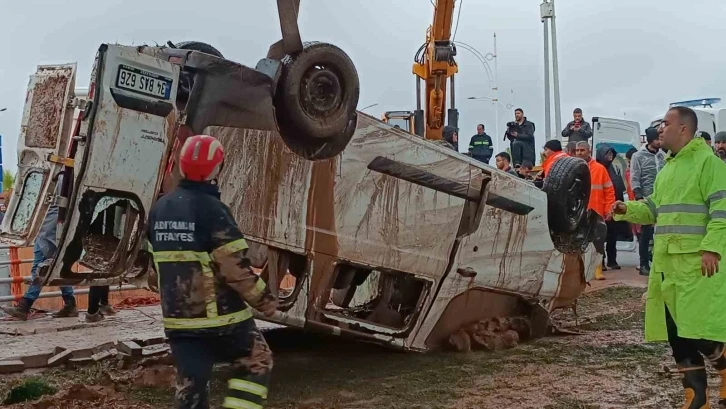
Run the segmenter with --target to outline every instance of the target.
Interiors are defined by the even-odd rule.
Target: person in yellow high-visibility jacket
[[[613,204],[614,219],[639,224],[656,224],[653,253],[653,262],[649,279],[646,307],[645,334],[646,341],[669,341],[674,358],[683,377],[686,402],[682,409],[710,408],[707,392],[707,377],[704,355],[720,373],[722,382],[720,393],[719,407],[726,408],[726,357],[724,353],[726,338],[726,274],[719,271],[719,262],[726,251],[726,164],[713,154],[712,150],[694,137],[698,125],[695,111],[685,107],[674,107],[668,111],[659,129],[663,149],[670,151],[665,166],[656,178],[653,193],[641,201]]]

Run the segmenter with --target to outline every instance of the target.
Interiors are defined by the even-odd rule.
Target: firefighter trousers
[[[205,335],[197,336],[169,334],[169,342],[177,371],[177,381],[175,399],[177,409],[209,409],[209,384],[214,363],[229,363],[232,367],[231,377],[228,381],[228,389],[222,408],[259,409],[263,408],[267,398],[270,373],[272,368],[272,354],[263,336],[256,327],[253,320],[249,320],[241,329],[215,336]]]

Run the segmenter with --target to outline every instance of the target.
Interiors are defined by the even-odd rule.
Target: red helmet
[[[185,179],[201,182],[214,180],[217,177],[221,169],[224,159],[224,150],[222,144],[214,137],[207,135],[196,135],[186,139],[180,151],[180,172]]]

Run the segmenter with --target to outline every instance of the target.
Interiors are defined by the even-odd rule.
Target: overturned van
[[[180,179],[174,158],[185,137],[198,133],[214,135],[225,145],[226,163],[217,183],[250,246],[248,256],[280,301],[280,309],[267,321],[419,351],[444,347],[454,334],[486,320],[519,317],[529,323],[523,332],[531,335],[546,332],[548,312],[570,305],[580,294],[603,258],[594,245],[603,222],[587,208],[590,186],[588,165],[575,157],[558,160],[541,191],[534,185],[355,111],[358,98],[358,79],[353,65],[343,51],[326,43],[310,43],[298,54],[280,59],[265,58],[253,69],[228,60],[202,43],[186,43],[186,47],[152,47],[103,44],[98,50],[87,99],[74,96],[76,65],[43,66],[31,77],[19,140],[18,176],[0,238],[16,246],[31,243],[50,203],[60,205],[58,257],[40,271],[46,285],[130,284],[155,289],[149,254],[142,250],[148,212],[157,197],[173,188]],[[60,196],[52,196],[59,172],[65,172]],[[70,269],[76,261],[93,271],[80,273]]]

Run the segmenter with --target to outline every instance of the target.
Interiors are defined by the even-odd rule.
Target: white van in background
[[[722,100],[719,98],[704,98],[706,99],[690,100],[670,103],[669,107],[679,106],[683,106],[691,108],[695,111],[698,119],[698,131],[704,131],[709,133],[713,137],[718,131],[726,131],[726,108],[718,107],[714,108],[713,105],[718,103]],[[650,126],[657,126],[663,121],[664,113],[651,120]]]

